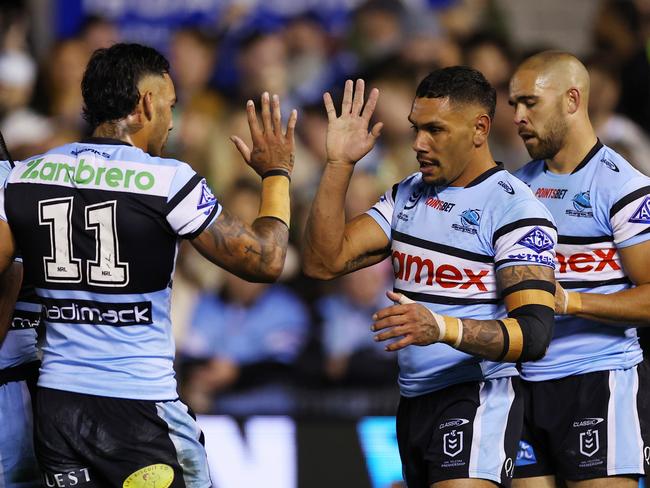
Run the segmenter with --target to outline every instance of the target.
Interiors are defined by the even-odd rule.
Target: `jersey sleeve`
[[[521,200],[502,211],[503,213],[496,219],[492,234],[492,246],[494,251],[495,269],[515,265],[540,265],[555,268],[555,249],[557,242],[557,230],[551,215],[541,203],[531,197],[531,200]]]
[[[182,238],[193,239],[216,220],[222,210],[222,206],[214,196],[205,179],[193,171],[189,165],[182,163],[177,170],[170,186],[166,209],[166,219],[174,232]]]
[[[12,168],[11,164],[7,161],[2,160],[4,161],[0,161],[0,219],[7,222],[7,218],[5,208],[5,192],[8,176]]]
[[[392,230],[392,221],[395,204],[395,199],[398,185],[396,183],[393,188],[382,195],[377,203],[370,208],[366,213],[375,220],[385,233],[390,240],[391,238]]]
[[[615,244],[619,247],[627,247],[650,239],[650,178],[637,177],[625,184],[615,197],[614,201],[609,210],[609,219]]]

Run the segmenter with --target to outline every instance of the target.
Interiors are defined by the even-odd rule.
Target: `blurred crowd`
[[[174,282],[173,314],[181,395],[197,411],[235,414],[274,413],[349,415],[392,413],[397,398],[395,357],[373,341],[370,329],[372,313],[388,303],[384,292],[391,287],[392,270],[388,261],[329,283],[308,281],[299,271],[298,254],[303,226],[325,162],[326,115],[322,105],[322,93],[329,90],[336,100],[346,79],[362,77],[381,92],[375,118],[385,123],[379,145],[359,163],[348,194],[347,209],[350,218],[367,210],[391,185],[417,170],[408,115],[418,81],[433,69],[462,63],[481,70],[498,91],[497,112],[492,126],[490,145],[495,158],[513,171],[529,160],[514,124],[512,108],[508,106],[508,82],[514,66],[532,51],[569,46],[542,45],[524,51],[512,42],[512,27],[502,2],[483,0],[454,0],[431,2],[368,0],[348,9],[335,24],[315,8],[292,15],[270,14],[249,2],[233,3],[214,28],[186,26],[174,31],[164,49],[170,61],[178,99],[166,155],[188,162],[207,179],[223,204],[242,219],[253,222],[258,210],[259,179],[243,162],[228,137],[234,133],[246,139],[245,101],[267,91],[280,95],[284,110],[298,109],[296,164],[292,182],[292,244],[280,284],[251,284],[206,265],[187,242],[181,246]],[[10,1],[0,11],[0,128],[15,159],[22,159],[89,134],[81,115],[80,79],[93,50],[130,39],[109,19],[89,15],[75,36],[56,40],[45,55],[37,56],[33,48],[30,2]],[[591,32],[590,52],[580,54],[591,74],[590,114],[600,139],[622,154],[641,171],[650,175],[650,0],[598,0]]]

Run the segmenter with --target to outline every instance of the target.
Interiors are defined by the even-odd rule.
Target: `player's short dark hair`
[[[493,86],[488,82],[480,71],[464,66],[454,66],[436,70],[430,73],[421,81],[416,91],[416,98],[442,98],[449,97],[451,102],[478,104],[485,108],[490,118],[494,117],[496,102],[496,92]]]
[[[162,76],[170,71],[169,61],[161,54],[153,48],[137,44],[118,43],[108,48],[99,49],[94,52],[86,68],[81,85],[84,102],[83,116],[93,129],[104,122],[122,119],[131,113],[135,108],[140,98],[138,83],[144,76],[153,74]]]

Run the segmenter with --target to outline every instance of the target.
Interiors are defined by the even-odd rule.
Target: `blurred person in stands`
[[[79,37],[85,46],[87,50],[91,53],[100,48],[107,48],[121,40],[121,36],[115,24],[109,20],[100,16],[92,15],[85,18],[79,33]]]
[[[408,119],[413,128],[413,149],[420,169],[387,190],[370,210],[353,218],[346,216],[344,202],[356,164],[372,149],[382,129],[382,122],[370,123],[380,93],[373,88],[365,101],[365,82],[347,80],[339,112],[328,92],[323,96],[329,122],[326,145],[328,158],[306,227],[303,250],[303,272],[317,279],[333,279],[391,258],[394,271],[393,289],[386,294],[395,305],[379,310],[372,317],[376,341],[387,341],[387,351],[398,351],[400,400],[397,416],[397,435],[405,480],[411,488],[489,487],[510,485],[523,416],[523,406],[514,363],[543,357],[553,330],[553,280],[555,230],[549,214],[523,183],[494,163],[487,140],[495,106],[495,90],[478,71],[460,65],[433,71],[417,85]]]
[[[596,134],[604,144],[619,147],[625,152],[624,156],[634,167],[646,175],[650,175],[650,136],[643,131],[636,123],[626,116],[616,112],[620,98],[621,87],[617,69],[608,63],[594,59],[586,63],[590,78],[591,88],[589,102],[589,114]]]
[[[309,332],[310,318],[304,304],[288,287],[278,284],[249,283],[227,272],[222,287],[217,291],[206,291],[199,296],[190,320],[190,324],[179,350],[181,361],[188,365],[182,390],[190,405],[198,413],[227,413],[237,415],[260,413],[289,413],[291,409],[291,394],[288,388],[292,380],[294,363],[301,352]],[[224,199],[233,214],[245,222],[252,222],[256,217],[260,202],[258,186],[247,180],[237,180]]]
[[[545,51],[527,58],[517,68],[510,83],[510,102],[514,109],[514,121],[532,160],[515,174],[530,188],[554,217],[558,233],[555,304],[556,327],[545,357],[520,365],[525,410],[523,434],[516,465],[514,487],[519,488],[549,488],[555,486],[556,477],[566,481],[569,488],[637,488],[639,479],[650,468],[647,444],[650,434],[650,367],[643,357],[636,330],[650,322],[650,179],[598,139],[589,117],[590,82],[588,70],[574,55],[559,51]]]

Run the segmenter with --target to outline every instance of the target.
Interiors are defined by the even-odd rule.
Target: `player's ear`
[[[576,88],[570,88],[567,93],[567,106],[569,114],[573,114],[578,111],[581,101],[581,95],[580,91]]]
[[[142,108],[144,117],[148,120],[152,119],[154,114],[153,99],[152,91],[148,91],[143,94],[142,99]]]
[[[486,114],[481,114],[477,116],[475,123],[474,130],[473,144],[477,147],[481,146],[487,143],[489,133],[491,124],[491,118]]]

